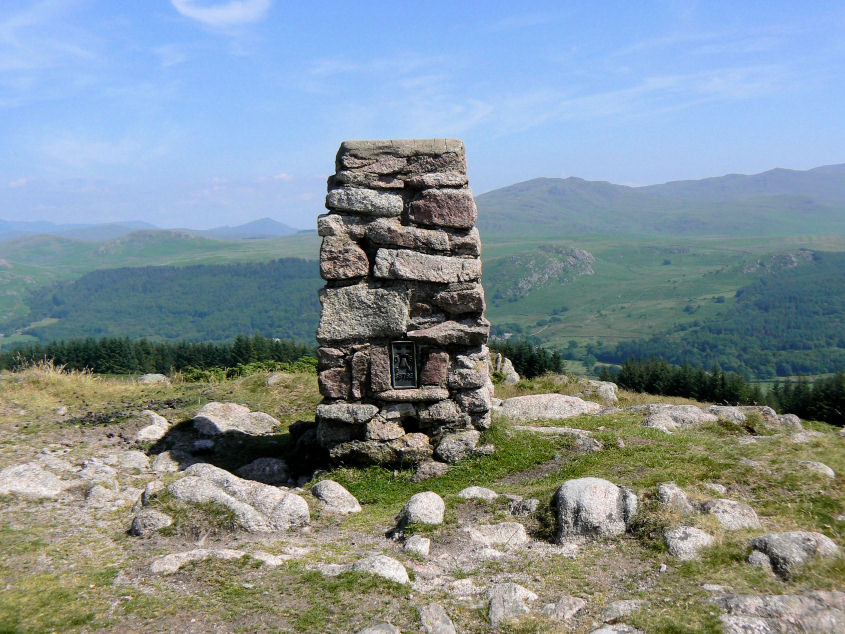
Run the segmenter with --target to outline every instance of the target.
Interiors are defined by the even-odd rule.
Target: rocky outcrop
[[[839,548],[831,539],[819,533],[806,531],[793,531],[778,533],[769,533],[752,539],[748,544],[752,549],[748,561],[754,565],[770,569],[783,577],[787,577],[792,574],[811,557],[834,557],[839,556]]]
[[[515,421],[548,420],[566,419],[585,414],[597,413],[603,408],[599,404],[581,399],[577,397],[558,394],[537,394],[510,398],[505,400],[500,411],[507,419]]]
[[[237,433],[251,435],[269,435],[280,425],[279,421],[263,412],[252,412],[245,406],[233,403],[210,402],[203,406],[195,415],[193,421],[195,429],[202,435],[213,436],[228,433]]]

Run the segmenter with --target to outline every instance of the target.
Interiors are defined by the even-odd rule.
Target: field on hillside
[[[213,504],[179,504],[165,492],[150,495],[146,506],[171,514],[173,525],[146,537],[128,536],[134,505],[150,482],[172,483],[183,475],[162,458],[135,468],[139,458],[136,449],[154,459],[168,450],[192,451],[192,415],[208,400],[233,401],[270,414],[280,421],[272,436],[217,437],[197,458],[231,471],[261,456],[285,457],[295,466],[288,428],[293,421],[312,418],[319,397],[313,374],[289,374],[269,388],[264,374],[212,383],[184,383],[175,375],[171,385],[140,385],[130,380],[64,373],[42,366],[16,374],[0,373],[0,469],[30,463],[57,474],[69,487],[55,499],[32,500],[15,495],[1,496],[0,628],[4,631],[88,631],[101,628],[142,631],[251,631],[348,632],[386,621],[405,631],[420,630],[419,608],[439,603],[460,632],[490,631],[487,591],[502,583],[516,583],[538,596],[525,600],[526,612],[498,626],[502,632],[590,631],[605,621],[617,601],[643,601],[617,620],[652,633],[723,631],[721,620],[737,594],[801,595],[813,591],[842,591],[845,559],[813,557],[785,578],[747,564],[749,539],[769,531],[807,530],[823,533],[842,548],[845,538],[845,440],[829,425],[805,422],[803,433],[751,419],[746,424],[706,423],[671,434],[641,426],[643,412],[625,410],[563,422],[601,445],[586,452],[572,435],[549,435],[519,428],[515,422],[498,415],[483,440],[496,446],[494,454],[465,459],[444,475],[422,482],[411,482],[412,470],[333,468],[305,478],[297,490],[310,506],[310,527],[283,532],[251,533],[237,527],[230,512]],[[556,541],[551,495],[562,482],[589,475],[632,488],[640,504],[627,533],[618,537]],[[710,514],[687,515],[657,503],[656,486],[674,480],[695,504],[718,497],[736,500],[755,508],[763,527],[727,530]],[[395,516],[413,493],[434,490],[447,503],[444,524],[405,531],[431,540],[431,553],[427,557],[403,551],[403,539],[388,538]],[[668,553],[663,530],[679,524],[699,527],[715,537],[695,561],[682,561]],[[363,504],[360,514],[332,515],[308,492],[317,479],[340,481]],[[407,585],[343,567],[375,553],[398,559],[412,578]],[[471,536],[500,521],[520,524],[528,533],[526,542],[481,545]],[[499,397],[576,389],[572,380],[548,377],[496,389]],[[234,554],[187,563],[174,573],[154,572],[164,556],[198,549],[236,549]],[[134,442],[135,433],[148,422],[145,408],[165,416],[173,426],[156,444]],[[582,601],[584,606],[565,620],[542,608],[565,597]],[[512,515],[506,495],[540,500],[536,513]],[[489,487],[501,496],[493,501],[465,499],[457,493],[469,485]],[[832,478],[800,466],[802,460],[822,461],[838,474]],[[657,400],[640,395],[621,393],[621,407]],[[529,423],[542,429],[562,423],[540,420]]]

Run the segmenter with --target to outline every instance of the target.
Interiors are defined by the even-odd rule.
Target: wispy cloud
[[[272,0],[231,0],[227,2],[212,4],[203,3],[196,0],[171,0],[173,6],[180,14],[188,18],[196,20],[208,26],[216,28],[226,28],[239,26],[263,20],[266,16],[272,4]]]
[[[12,181],[8,183],[7,187],[11,189],[16,189],[21,188],[25,186],[29,183],[31,179],[23,177]]]
[[[497,32],[522,29],[550,23],[556,19],[554,15],[546,13],[531,13],[527,14],[513,15],[504,18],[492,24],[488,27],[490,31]]]

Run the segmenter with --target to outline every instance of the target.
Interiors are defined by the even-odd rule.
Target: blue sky
[[[283,2],[272,0],[86,0],[4,1],[0,5],[0,219],[65,222],[148,221],[160,226],[206,228],[269,216],[298,228],[314,228],[339,142],[352,138],[460,137],[466,141],[471,183],[476,194],[537,176],[572,176],[636,185],[733,173],[754,173],[777,167],[805,169],[845,160],[845,2],[460,2]]]

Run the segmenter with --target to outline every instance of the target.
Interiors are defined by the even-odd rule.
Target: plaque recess
[[[391,353],[391,381],[394,389],[410,389],[418,387],[417,372],[416,347],[414,342],[408,341],[396,341],[390,343]]]

